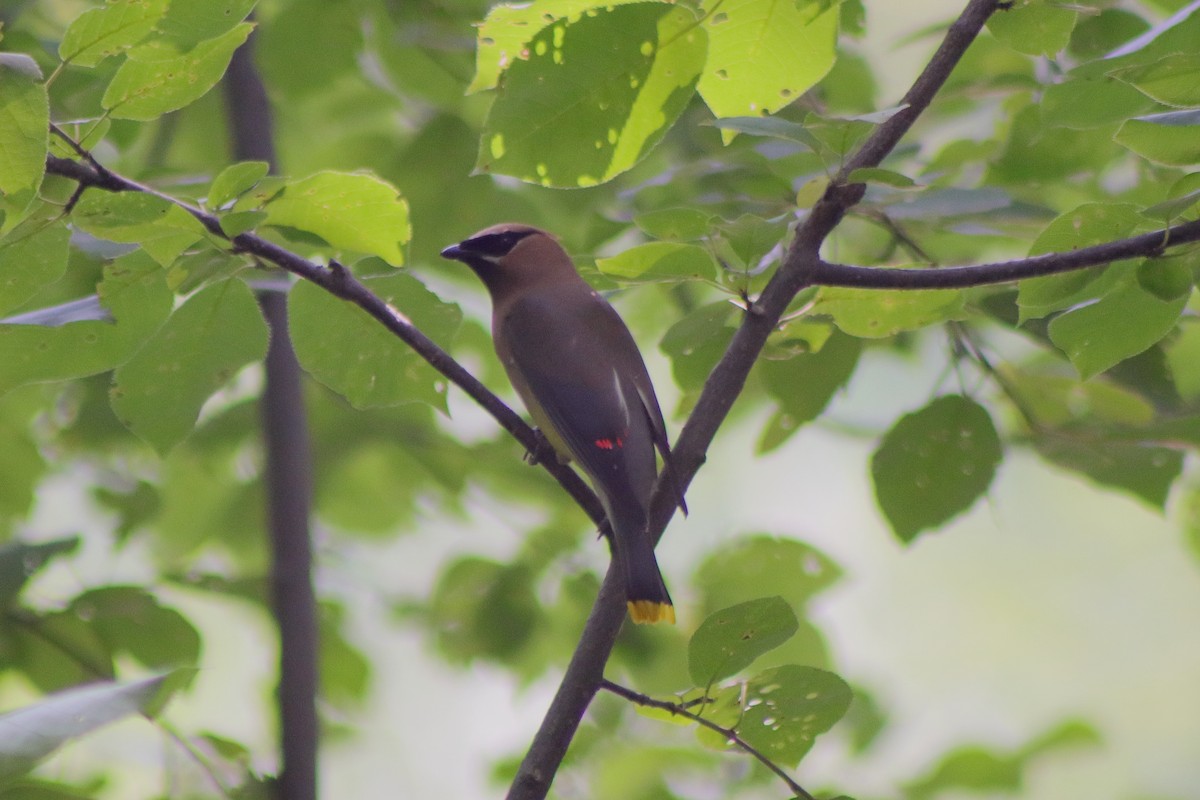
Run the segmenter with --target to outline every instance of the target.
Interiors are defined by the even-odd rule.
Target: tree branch
[[[678,703],[658,700],[602,678],[600,688],[610,692],[641,706],[663,710],[675,715],[683,716],[714,732],[755,758],[784,782],[795,796],[801,800],[817,800],[774,762],[739,736],[735,730],[723,727],[691,711]]]
[[[1053,253],[1013,260],[966,266],[920,269],[910,268],[888,269],[837,264],[818,260],[811,268],[807,276],[811,285],[836,286],[872,289],[954,289],[1008,282],[1066,272],[1136,257],[1152,257],[1160,254],[1167,247],[1200,241],[1200,219],[1179,225],[1115,241],[1067,252]]]
[[[318,765],[320,726],[317,710],[319,647],[316,597],[313,586],[311,507],[313,463],[303,392],[302,374],[289,336],[286,294],[268,291],[257,294],[260,308],[269,326],[269,343],[264,367],[265,377],[261,408],[271,565],[271,600],[279,638],[278,697],[280,765],[278,795],[289,800],[316,800],[318,793]],[[272,172],[277,171],[273,126],[268,97],[253,57],[256,32],[234,53],[223,83],[235,159],[267,161]]]
[[[323,267],[253,233],[243,233],[231,238],[222,231],[216,215],[165,194],[149,186],[124,177],[98,164],[87,154],[85,162],[47,155],[46,172],[77,181],[82,185],[112,192],[139,192],[151,195],[180,207],[193,216],[213,235],[229,241],[235,250],[249,253],[316,284],[332,294],[353,303],[386,327],[452,383],[462,389],[530,452],[538,452],[539,440],[533,429],[476,378],[422,332],[373,293],[347,270],[336,263]],[[552,458],[540,463],[603,531],[607,525],[601,505],[589,486],[569,467]]]

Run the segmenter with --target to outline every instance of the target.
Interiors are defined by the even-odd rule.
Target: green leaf
[[[759,368],[767,390],[779,405],[779,412],[772,420],[759,445],[760,452],[766,452],[780,445],[804,424],[815,419],[825,408],[834,395],[849,379],[853,373],[862,350],[861,340],[836,331],[817,352],[802,353],[786,360],[762,360]]]
[[[294,287],[289,298],[289,322],[297,355],[301,363],[317,380],[345,397],[357,409],[418,401],[445,408],[446,381],[392,333],[360,309],[307,282],[301,282]],[[445,303],[409,275],[398,274],[364,280],[365,285],[429,336],[445,347],[453,337],[461,321],[461,312],[456,305]]]
[[[1003,152],[991,159],[987,176],[988,182],[1019,187],[1050,183],[1080,174],[1094,175],[1097,165],[1106,163],[1120,151],[1112,142],[1110,129],[1101,127],[1089,130],[1075,130],[1067,128],[1045,128],[1039,106],[1030,105],[1016,113]]]
[[[1096,203],[1086,203],[1057,217],[1039,233],[1029,251],[1030,256],[1054,252],[1065,252],[1125,237],[1143,223],[1136,207],[1130,204]]]
[[[1149,25],[1141,15],[1119,8],[1109,7],[1084,15],[1077,23],[1072,35],[1070,46],[1071,53],[1081,58],[1095,59],[1113,51],[1125,44],[1134,40],[1148,29]]]
[[[61,277],[67,268],[69,231],[63,222],[52,223],[42,219],[32,219],[18,226],[0,239],[0,316],[22,306],[44,288]]]
[[[603,273],[619,279],[631,281],[679,281],[691,279],[715,279],[716,265],[709,251],[697,245],[667,242],[652,242],[628,249],[614,257],[597,259],[596,266]]]
[[[703,607],[708,613],[746,600],[753,596],[779,595],[790,606],[800,608],[812,597],[824,591],[840,579],[842,571],[827,555],[807,543],[795,539],[756,535],[737,540],[709,554],[698,569],[694,583],[703,591]]]
[[[216,390],[225,385],[242,366],[262,358],[266,354],[268,330],[252,294],[244,282],[234,279],[212,285],[189,298],[132,359],[116,369],[111,397],[113,410],[122,423],[162,454],[166,454],[191,432],[203,404]]]
[[[127,684],[103,683],[62,692],[33,705],[0,716],[0,782],[28,772],[43,758],[67,742],[124,717],[137,713],[152,714],[162,707],[169,695],[178,688],[181,674],[192,675],[193,670],[181,670],[169,674]]]
[[[1200,202],[1200,172],[1194,172],[1183,175],[1167,190],[1167,199],[1147,208],[1142,212],[1144,216],[1157,222],[1168,224]]]
[[[468,94],[496,87],[502,73],[516,61],[529,58],[529,51],[526,46],[536,34],[554,22],[569,17],[574,17],[589,9],[644,2],[646,0],[537,0],[519,5],[499,4],[492,6],[479,29],[476,53],[476,74],[467,90]]]
[[[1180,334],[1166,346],[1167,360],[1176,389],[1183,399],[1190,401],[1200,397],[1200,325],[1192,320],[1185,320],[1180,327]]]
[[[0,325],[0,394],[25,383],[57,380],[85,376],[109,370],[128,359],[163,324],[170,312],[173,297],[166,285],[164,271],[149,255],[141,251],[135,251],[112,262],[104,270],[105,277],[98,287],[101,302],[116,322],[89,321],[73,322],[56,327],[45,327],[38,325]]]
[[[650,236],[660,240],[675,241],[693,241],[702,239],[710,233],[713,227],[714,215],[696,208],[679,207],[659,209],[635,216],[633,220],[635,225]]]
[[[834,65],[839,17],[839,4],[780,2],[773,0],[724,0],[719,3],[708,0],[703,6],[705,13],[702,23],[709,36],[709,53],[697,89],[716,117],[770,114],[791,103],[825,76]]]
[[[371,175],[323,171],[289,184],[267,204],[267,224],[292,227],[317,235],[334,247],[378,256],[394,266],[404,264],[401,246],[411,238],[408,205],[391,184]]]
[[[1109,424],[1133,427],[1145,426],[1153,421],[1155,412],[1152,404],[1141,395],[1099,376],[1084,382],[1072,377],[1034,372],[1025,372],[1004,368],[1002,373],[1016,396],[1043,428],[1058,428],[1085,425]]]
[[[1019,52],[1036,56],[1053,56],[1067,47],[1077,16],[1075,11],[1045,2],[1035,1],[994,14],[988,19],[987,27],[996,38]]]
[[[933,323],[955,319],[961,316],[964,300],[963,293],[957,290],[901,290],[891,291],[869,290],[838,287],[826,287],[821,290],[811,312],[830,316],[843,332],[863,338],[883,338],[903,331],[917,329]]]
[[[905,175],[891,170],[875,167],[859,168],[852,171],[847,177],[846,182],[850,184],[855,183],[861,183],[883,185],[901,189],[905,189],[917,187],[917,183],[911,178]]]
[[[1045,87],[1039,107],[1043,121],[1047,126],[1077,129],[1089,129],[1121,122],[1146,110],[1153,105],[1145,96],[1126,84],[1105,76],[1098,79],[1079,78],[1068,80]]]
[[[113,242],[145,244],[156,239],[175,239],[179,233],[190,233],[194,240],[205,233],[205,229],[199,221],[178,206],[164,199],[140,192],[111,193],[92,191],[84,194],[71,215],[72,223],[80,229],[98,238]]]
[[[256,228],[267,220],[269,215],[264,211],[243,211],[224,214],[220,218],[221,231],[231,238]]]
[[[68,28],[58,48],[59,58],[83,67],[93,67],[107,57],[124,51],[148,36],[166,11],[170,0],[110,0],[107,4],[88,10],[75,19]]]
[[[1150,258],[1145,259],[1137,266],[1136,277],[1138,285],[1147,292],[1164,301],[1171,301],[1191,293],[1194,283],[1192,259],[1185,256]]]
[[[1126,204],[1086,203],[1056,218],[1038,235],[1029,251],[1030,256],[1054,252],[1066,252],[1126,237],[1144,225],[1144,219],[1134,206]],[[1118,273],[1107,274],[1103,269],[1097,268],[1023,280],[1019,284],[1017,302],[1020,308],[1019,325],[1030,319],[1041,318],[1051,313],[1099,296],[1110,289]],[[1107,280],[1097,281],[1104,274]]]
[[[1154,345],[1171,331],[1187,302],[1186,294],[1171,301],[1165,301],[1141,288],[1136,282],[1127,282],[1097,300],[1069,310],[1051,321],[1048,330],[1051,341],[1066,354],[1083,379],[1102,372]]]
[[[1174,53],[1151,64],[1125,68],[1112,73],[1114,77],[1131,85],[1148,97],[1163,104],[1182,108],[1200,106],[1200,53]]]
[[[156,597],[139,587],[123,586],[106,586],[85,592],[73,599],[66,613],[84,620],[111,654],[127,654],[144,666],[153,669],[196,664],[200,657],[201,641],[197,630],[179,612],[161,605]]]
[[[269,172],[269,163],[261,161],[247,161],[233,164],[222,170],[213,181],[210,187],[206,201],[207,206],[211,208],[219,208],[254,187]]]
[[[608,180],[633,166],[655,146],[688,104],[704,63],[708,39],[690,9],[651,2],[595,8],[577,19],[557,21],[538,33],[528,45],[529,57],[512,63],[486,121],[476,164],[477,171],[503,173],[532,183],[565,188],[591,186]]]
[[[325,599],[320,604],[318,621],[319,627],[318,636],[320,644],[319,661],[320,686],[322,699],[337,704],[361,706],[370,687],[371,665],[364,653],[355,647],[346,637],[353,628],[342,605]]]
[[[729,323],[736,307],[725,299],[697,308],[672,325],[661,341],[660,348],[671,359],[675,381],[685,391],[696,390],[702,386],[733,335],[734,331]]]
[[[439,649],[447,658],[459,663],[468,663],[476,658],[489,657],[500,660],[511,659],[524,648],[535,630],[541,614],[539,601],[533,592],[528,568],[520,565],[508,565],[474,556],[458,559],[440,576],[430,603],[429,614]]]
[[[1001,444],[988,412],[976,402],[958,394],[938,398],[921,410],[904,416],[888,431],[872,458],[871,470],[877,500],[897,537],[909,543],[923,530],[939,526],[968,509],[988,489],[1002,456]]]
[[[721,610],[709,616],[699,627],[689,641],[688,650],[689,673],[696,686],[707,686],[732,675],[747,667],[761,655],[777,647],[789,639],[798,630],[798,620],[783,598],[775,596],[753,600]]]
[[[776,138],[801,144],[815,152],[821,152],[824,148],[823,143],[803,124],[773,117],[730,117],[712,121],[712,125],[723,131],[731,131],[750,135]]]
[[[895,201],[886,206],[887,212],[893,219],[938,220],[945,218],[990,214],[1012,206],[1014,200],[1006,191],[993,187],[984,187],[979,189],[960,189],[956,188],[929,190],[897,196]]]
[[[1158,509],[1164,509],[1172,484],[1182,471],[1184,453],[1177,449],[1136,442],[1093,440],[1063,437],[1045,437],[1035,442],[1037,450],[1044,458],[1071,471],[1082,473],[1097,483],[1126,491]]]
[[[159,27],[162,33],[184,47],[190,47],[202,41],[223,35],[243,21],[253,9],[258,0],[170,0],[170,6]]]
[[[39,570],[52,558],[59,555],[74,552],[80,543],[79,537],[75,536],[32,544],[16,541],[0,544],[0,611],[9,608],[19,595],[28,579]]]
[[[49,100],[40,70],[33,59],[24,54],[0,53],[0,195],[10,195],[9,200],[15,208],[23,208],[33,199],[42,181],[49,144]]]
[[[130,51],[125,62],[113,77],[101,101],[102,106],[115,118],[147,121],[189,105],[207,93],[224,74],[234,51],[246,40],[254,26],[249,23],[242,23],[218,37],[201,42],[183,55],[163,44],[149,45]]]
[[[1147,159],[1157,163],[1175,166],[1184,166],[1200,163],[1200,110],[1175,111],[1138,117],[1125,122],[1114,137],[1115,141]]]
[[[1004,753],[978,746],[965,746],[952,749],[926,776],[904,785],[905,796],[917,800],[933,800],[933,798],[966,794],[966,789],[980,795],[1016,794],[1020,792],[1025,774],[1030,768],[1033,759],[1046,753],[1071,747],[1100,745],[1101,739],[1094,729],[1084,723],[1068,722],[1040,737],[1014,753]]]
[[[41,425],[46,413],[46,398],[35,386],[30,391],[10,393],[0,398],[0,451],[4,456],[0,461],[0,540],[7,538],[9,522],[19,520],[26,525],[35,507],[35,501],[42,493],[41,484],[48,470],[45,432]]]
[[[833,673],[807,666],[786,665],[762,672],[748,682],[745,689],[745,711],[736,729],[739,735],[776,764],[795,767],[810,750],[816,736],[829,730],[846,714],[853,696],[851,689],[842,679]]]

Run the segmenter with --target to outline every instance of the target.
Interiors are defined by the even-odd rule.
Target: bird
[[[491,298],[493,345],[518,395],[560,461],[577,463],[590,479],[610,524],[613,556],[623,570],[628,612],[634,623],[676,622],[674,607],[655,558],[654,545],[647,530],[650,499],[658,476],[656,448],[671,479],[676,505],[687,514],[683,493],[677,484],[664,419],[647,369],[631,333],[612,306],[580,276],[568,254],[553,235],[537,228],[515,222],[490,226],[441,251],[442,257],[463,262],[481,279]]]

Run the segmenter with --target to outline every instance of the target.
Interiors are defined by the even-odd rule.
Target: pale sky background
[[[1047,466],[1026,451],[1010,448],[986,503],[908,548],[899,546],[877,512],[866,476],[872,444],[810,426],[770,458],[752,457],[764,417],[760,414],[722,431],[688,496],[692,516],[674,522],[659,550],[668,583],[680,587],[709,547],[726,536],[757,530],[802,538],[834,557],[848,575],[814,603],[813,617],[829,641],[839,674],[874,691],[891,723],[870,757],[852,761],[836,739],[820,740],[797,776],[806,787],[831,786],[865,797],[899,796],[898,782],[918,776],[944,751],[969,742],[1014,749],[1072,715],[1093,723],[1105,738],[1102,747],[1052,755],[1030,772],[1023,800],[1195,798],[1200,774],[1200,563],[1184,546],[1177,513],[1164,518],[1137,502]],[[386,546],[338,542],[336,557],[322,561],[318,583],[350,604],[350,638],[368,651],[374,663],[374,693],[363,714],[346,720],[360,732],[351,743],[327,745],[321,765],[326,798],[493,798],[504,791],[486,782],[491,763],[527,745],[556,686],[557,674],[520,690],[505,672],[485,666],[462,670],[436,659],[421,633],[390,623],[386,599],[432,587],[431,556],[468,550],[502,555],[514,550],[522,520],[503,518],[475,531],[463,523],[451,530],[403,537]],[[272,753],[274,638],[266,620],[240,604],[166,593],[203,630],[205,656],[195,691],[174,701],[167,717],[182,731],[206,728]],[[835,421],[883,427],[900,414],[922,407],[942,364],[938,342],[920,363],[870,355],[828,416]],[[114,800],[131,800],[161,787],[163,751],[175,763],[182,758],[149,724],[134,718],[66,748],[45,767],[49,775],[78,775],[109,762],[146,764],[104,794]],[[869,2],[869,49],[888,64],[880,106],[894,104],[936,42],[930,38],[895,51],[892,43],[960,10],[960,2]],[[83,556],[53,567],[31,587],[35,598],[67,597],[82,582],[150,579],[137,549],[110,556],[101,537],[90,537]],[[32,530],[71,531],[61,512],[83,507],[85,491],[64,478],[47,497]],[[479,423],[460,395],[452,397],[458,423],[469,429]],[[662,356],[649,353],[661,387],[668,383]],[[607,550],[596,544],[588,556],[602,568]],[[80,564],[96,565],[97,575],[79,574]]]

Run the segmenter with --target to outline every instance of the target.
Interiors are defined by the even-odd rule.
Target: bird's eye
[[[461,246],[466,250],[486,256],[498,258],[507,254],[522,239],[532,234],[534,230],[515,230],[482,235],[464,241]]]

